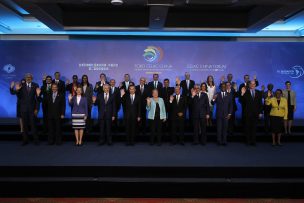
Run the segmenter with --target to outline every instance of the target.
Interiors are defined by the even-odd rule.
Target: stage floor
[[[242,143],[231,142],[226,146],[218,146],[214,143],[209,143],[205,146],[188,143],[184,146],[177,145],[173,146],[166,142],[161,146],[151,146],[147,143],[138,143],[134,146],[127,146],[123,143],[116,143],[112,146],[98,146],[96,142],[87,142],[81,147],[75,147],[71,141],[63,143],[61,146],[50,146],[43,142],[37,147],[32,143],[26,146],[21,146],[21,141],[0,141],[0,166],[134,166],[145,167],[149,166],[154,167],[304,167],[304,150],[303,143],[299,143],[289,142],[280,147],[274,147],[269,143],[258,143],[256,147],[246,145]]]

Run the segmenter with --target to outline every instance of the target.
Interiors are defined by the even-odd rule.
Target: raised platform
[[[205,146],[198,145],[194,146],[188,143],[184,146],[172,146],[166,143],[161,146],[151,146],[145,143],[140,143],[134,146],[127,146],[119,142],[112,146],[99,146],[94,142],[87,142],[83,147],[75,147],[72,142],[66,142],[61,146],[49,146],[44,142],[37,146],[33,145],[21,146],[19,141],[0,141],[0,180],[0,196],[95,196],[118,197],[299,197],[303,197],[304,175],[303,143],[287,143],[281,147],[273,147],[268,143],[260,143],[255,147],[245,145],[241,143],[231,143],[225,147],[210,143]]]
[[[26,146],[21,146],[21,137],[16,124],[1,124],[0,139],[0,193],[1,197],[37,197],[41,196],[48,197],[73,197],[77,196],[118,197],[192,197],[200,198],[209,197],[238,197],[303,198],[304,178],[304,146],[304,130],[302,126],[295,126],[293,136],[284,136],[282,139],[284,146],[280,147],[271,147],[271,136],[263,134],[263,126],[260,126],[257,138],[258,143],[256,147],[244,145],[245,138],[238,127],[234,136],[228,136],[228,146],[216,146],[215,127],[208,128],[208,145],[192,145],[192,136],[188,130],[185,137],[186,142],[185,146],[177,145],[170,145],[170,134],[165,134],[163,146],[149,146],[148,141],[148,136],[138,135],[136,146],[128,146],[124,144],[125,136],[121,127],[114,136],[114,146],[97,146],[98,130],[96,125],[93,132],[85,136],[85,144],[81,148],[73,145],[73,133],[69,124],[65,122],[63,135],[64,143],[60,146],[50,146],[46,144],[46,135],[40,134],[41,143],[38,147],[31,143]]]

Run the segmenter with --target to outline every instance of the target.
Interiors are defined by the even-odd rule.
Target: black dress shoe
[[[111,142],[106,143],[110,146],[112,146],[114,144]]]
[[[54,142],[48,142],[48,145],[54,145]]]
[[[101,146],[105,144],[105,142],[99,142],[98,145]]]

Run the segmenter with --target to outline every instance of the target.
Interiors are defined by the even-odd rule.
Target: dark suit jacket
[[[58,87],[58,92],[61,94],[65,95],[66,94],[65,83],[64,81],[60,80],[59,81],[57,85]],[[53,78],[52,83],[55,83],[55,79],[54,80]]]
[[[182,80],[180,84],[180,86],[182,89],[182,95],[185,96],[189,96],[187,97],[191,96],[191,89],[194,87],[195,83],[193,80],[190,80],[189,85],[189,89],[187,88],[187,84],[186,80]]]
[[[43,97],[42,101],[42,105],[46,107],[47,103],[48,103],[47,100],[48,95],[50,95],[52,93],[51,86],[49,90],[47,89],[47,85],[48,84],[44,83],[41,88],[41,94]],[[59,90],[58,91],[59,93]]]
[[[124,89],[126,93],[127,91],[128,93],[128,90],[126,86],[126,82],[124,80],[121,84],[123,85],[119,88],[122,89]],[[131,84],[135,84],[133,82],[129,81],[129,85],[128,88]]]
[[[17,95],[20,101],[20,112],[28,112],[33,113],[35,109],[36,110],[39,110],[39,104],[38,97],[36,93],[36,89],[40,87],[39,86],[37,83],[32,82],[30,91],[28,92],[27,88],[27,84],[23,85],[19,91],[17,91]]]
[[[77,96],[73,96],[72,100],[71,100],[70,104],[72,107],[72,114],[86,114],[84,115],[88,116],[88,109],[87,98],[83,96],[81,96],[81,99],[78,106],[77,101]]]
[[[241,90],[244,86],[245,88],[245,84],[244,81],[241,85],[240,83],[239,89],[238,93],[239,91],[239,94],[241,94]],[[246,85],[246,89],[249,89],[250,82],[249,81]],[[256,87],[260,86],[259,85],[259,83],[257,79],[256,81]]]
[[[109,97],[107,103],[105,103],[104,94],[105,93],[99,94],[98,95],[94,105],[98,105],[99,119],[110,120],[114,117],[116,116],[116,109],[115,98],[113,95],[109,94]]]
[[[103,87],[101,85],[101,81],[100,81],[96,82],[96,83],[94,87],[94,92],[96,92],[98,94],[102,94],[103,92]],[[109,84],[106,80],[105,84]],[[98,88],[96,88],[96,85],[98,85]]]
[[[140,96],[141,100],[141,113],[144,114],[146,113],[146,106],[147,100],[146,102],[147,97],[151,96],[149,94],[149,90],[148,85],[144,85],[144,89],[142,94],[140,90],[140,85],[137,85],[136,88],[136,94]],[[140,119],[144,119],[146,118],[142,118]]]
[[[233,108],[233,113],[237,111],[237,106],[236,99],[238,96],[237,92],[234,92],[236,91],[232,88],[230,92],[231,93],[227,93],[230,94],[232,98]]]
[[[83,96],[87,98],[88,107],[91,108],[93,103],[92,101],[93,93],[93,87],[90,83],[86,88],[86,90],[85,92],[82,86]]]
[[[227,95],[224,97],[222,97],[222,93],[220,92],[219,92],[215,94],[217,94],[217,98],[213,101],[213,99],[211,102],[213,105],[216,104],[216,117],[219,118],[225,118],[229,115],[228,114],[232,115],[233,109],[232,95],[227,93],[228,92],[224,93]]]
[[[244,109],[243,109],[245,117],[256,117],[263,112],[262,95],[260,91],[259,90],[255,90],[255,96],[253,99],[250,92],[250,90],[247,90],[244,95],[239,97],[239,99],[241,103],[244,107]]]
[[[177,104],[176,96],[174,96],[174,98],[171,104],[169,101],[169,108],[170,110],[169,117],[172,121],[173,120],[180,118],[185,118],[186,108],[186,100],[185,96],[180,95],[179,101]],[[183,115],[182,117],[178,116],[178,113],[183,113]]]
[[[48,113],[48,119],[60,119],[61,115],[65,115],[66,104],[65,99],[65,95],[64,95],[59,92],[58,91],[56,98],[54,103],[53,100],[53,93],[47,95],[46,99],[47,103]]]
[[[124,118],[127,119],[136,119],[137,117],[141,117],[141,100],[140,96],[135,94],[135,97],[132,105],[131,101],[130,94],[125,94],[121,99],[122,104],[126,107],[124,114]]]
[[[165,103],[166,111],[169,112],[169,104],[170,96],[174,94],[174,87],[163,87],[161,90],[160,98],[161,97],[162,97]]]
[[[192,98],[193,97],[189,97],[191,98],[190,103],[191,101],[192,113],[192,118],[195,119],[200,119],[205,118],[208,113],[209,115],[210,109],[210,108],[208,96],[206,93],[201,93],[200,97],[200,99],[198,95],[197,95]]]
[[[114,91],[112,94],[112,90],[111,88],[113,87],[110,87],[110,94],[114,96],[115,100],[116,110],[116,114],[119,112],[121,104],[120,93],[120,89],[118,87],[114,87]]]
[[[155,89],[154,86],[154,81],[148,83],[149,91],[149,95],[151,98],[152,94],[152,90]],[[161,95],[161,90],[163,86],[163,85],[159,80],[157,86],[157,87],[159,94],[160,97]]]

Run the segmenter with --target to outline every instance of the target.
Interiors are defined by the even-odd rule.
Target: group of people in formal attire
[[[73,75],[71,83],[68,79],[65,83],[61,80],[60,72],[55,72],[54,79],[49,75],[43,77],[41,89],[33,80],[33,76],[28,72],[20,82],[11,82],[10,92],[17,96],[17,117],[19,118],[23,141],[23,145],[28,144],[29,125],[31,127],[34,143],[39,145],[39,138],[36,125],[36,119],[41,105],[43,114],[43,132],[48,135],[48,144],[62,144],[62,121],[65,117],[66,103],[71,107],[72,126],[74,130],[76,146],[83,146],[83,135],[91,132],[93,124],[91,115],[93,106],[98,106],[98,123],[100,128],[99,145],[112,145],[112,139],[113,129],[117,129],[118,112],[122,106],[127,145],[134,145],[136,136],[140,133],[145,134],[149,125],[150,129],[150,145],[156,144],[161,145],[164,132],[171,134],[171,143],[184,145],[185,123],[189,123],[193,132],[193,145],[201,144],[205,145],[207,141],[207,127],[216,125],[218,145],[227,145],[227,135],[233,135],[236,117],[237,101],[241,103],[242,117],[242,124],[248,145],[256,146],[256,132],[258,120],[264,118],[265,126],[265,133],[272,133],[272,146],[281,145],[281,134],[290,135],[293,118],[293,114],[296,110],[296,94],[291,88],[291,81],[285,81],[285,90],[279,89],[273,90],[273,84],[268,84],[266,90],[263,84],[258,91],[256,87],[260,84],[255,76],[251,81],[249,75],[244,75],[244,82],[237,87],[232,74],[222,77],[220,83],[216,86],[213,76],[209,75],[206,80],[199,84],[190,78],[190,73],[186,72],[184,81],[176,77],[175,86],[171,87],[169,79],[164,79],[163,83],[159,81],[159,75],[155,73],[151,82],[147,82],[145,77],[141,77],[137,86],[131,79],[129,74],[124,74],[124,81],[117,87],[115,79],[107,80],[106,74],[101,73],[99,81],[93,86],[90,82],[87,75],[83,75],[80,82],[77,75]]]

